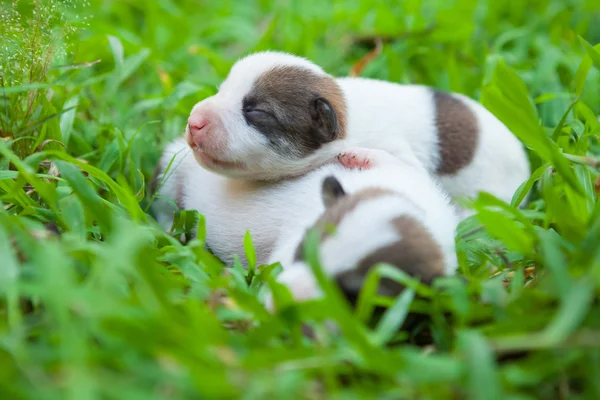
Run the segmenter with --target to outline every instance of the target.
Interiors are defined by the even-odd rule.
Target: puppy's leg
[[[399,158],[383,150],[358,147],[348,149],[337,156],[338,161],[345,167],[351,169],[369,169],[382,166],[404,164],[415,166],[419,165],[418,161],[410,151],[406,151],[401,158]]]

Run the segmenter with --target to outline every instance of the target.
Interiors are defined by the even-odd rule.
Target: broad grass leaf
[[[494,79],[493,81],[510,103],[520,107],[526,117],[521,123],[526,123],[532,126],[536,126],[537,113],[529,97],[529,93],[525,84],[521,78],[509,67],[501,60],[496,66],[496,70],[494,72]]]
[[[531,191],[536,181],[540,179],[545,171],[551,167],[546,163],[539,167],[535,170],[527,181],[521,184],[513,196],[510,205],[512,207],[518,207],[525,200],[527,196]]]
[[[62,216],[66,226],[70,232],[82,238],[86,238],[87,231],[85,215],[85,211],[81,201],[73,194],[60,199],[59,201],[59,205],[62,211]]]
[[[524,217],[520,210],[512,208],[502,201],[490,194],[482,192],[474,203],[475,208],[478,210],[477,218],[484,226],[487,232],[493,237],[501,241],[509,248],[523,254],[528,254],[532,251],[534,242],[534,228],[532,224],[528,219]],[[494,208],[502,210],[503,212],[493,210]],[[512,215],[512,219],[507,216],[506,214]]]
[[[567,202],[575,217],[575,221],[579,222],[582,228],[583,229],[587,222],[593,209],[595,201],[595,193],[591,174],[586,166],[578,165],[574,165],[573,169],[583,189],[583,195],[580,193],[575,191],[569,186],[564,186],[564,192]]]
[[[44,131],[45,125],[53,121],[60,116],[65,114],[76,107],[65,108],[59,112],[52,106],[46,101],[46,106],[51,112],[47,115],[40,119],[24,127],[18,133],[19,136],[22,136],[27,133],[33,132],[39,129],[39,130]],[[37,135],[35,144],[34,148],[38,147],[46,138],[45,131],[44,134]],[[56,140],[62,139],[58,135],[60,129],[52,129],[53,135],[49,138]]]
[[[579,100],[579,98],[576,99],[576,100],[572,102],[564,113],[559,122],[555,128],[553,133],[552,136],[552,140],[556,142],[561,134],[567,118],[572,110],[575,106]]]
[[[270,49],[270,45],[277,31],[277,26],[279,19],[277,15],[273,15],[275,16],[271,17],[266,28],[261,36],[257,42],[253,47],[252,52],[264,51]]]
[[[500,383],[500,379],[493,354],[484,336],[480,333],[470,330],[459,332],[457,340],[457,348],[464,356],[466,360],[467,390],[468,398],[472,399],[491,400],[499,400],[503,398],[502,389]]]
[[[575,192],[568,193],[569,196],[575,197],[583,208],[580,212],[586,221],[592,213],[597,200],[594,184],[594,177],[590,171],[590,169],[582,165],[574,165],[574,169],[577,177],[582,184],[585,196],[581,196]]]
[[[592,274],[596,279],[600,279],[600,202],[596,202],[596,204],[588,225],[586,228],[586,233],[579,246],[574,263],[577,263],[574,265],[581,265],[585,267],[592,268]]]
[[[8,87],[3,87],[0,92],[4,95],[13,94],[23,93],[41,89],[48,89],[54,87],[63,86],[67,85],[67,82],[57,82],[53,83],[34,83],[14,86]]]
[[[121,63],[117,63],[116,67],[106,84],[105,96],[110,97],[115,95],[118,89],[125,80],[129,78],[132,74],[140,68],[142,64],[150,55],[150,49],[143,49],[138,53],[124,59]]]
[[[415,291],[409,288],[403,291],[396,299],[393,305],[386,310],[374,333],[374,340],[376,344],[383,345],[392,339],[404,322],[409,312],[410,307],[415,295]]]
[[[17,178],[18,174],[18,172],[17,171],[1,170],[0,171],[0,180],[13,180]]]
[[[438,292],[442,291],[449,296],[452,306],[451,308],[453,313],[457,317],[456,326],[461,327],[467,320],[474,307],[474,305],[470,302],[469,291],[465,281],[462,276],[453,276],[451,277],[447,277],[439,278],[434,281],[433,286]]]
[[[122,66],[124,58],[124,51],[123,46],[119,38],[108,34],[108,38],[111,50],[115,64],[118,67]]]
[[[574,86],[575,84],[575,92],[577,97],[581,96],[584,90],[589,71],[593,64],[593,60],[591,58],[589,54],[585,54],[581,61],[579,66],[576,72]]]
[[[127,79],[136,71],[137,71],[142,64],[150,55],[150,49],[143,49],[138,53],[125,59],[122,65],[122,69],[119,75],[119,83],[121,83]]]
[[[170,231],[173,236],[178,237],[182,235],[186,235],[189,238],[194,232],[198,225],[199,218],[198,216],[199,214],[197,210],[190,209],[192,210],[179,210],[174,214],[172,226]]]
[[[600,69],[600,44],[593,46],[582,37],[578,35],[578,38],[580,42],[583,46],[587,54],[593,62],[593,63],[596,67],[596,68]]]
[[[246,231],[244,238],[244,249],[247,261],[248,261],[248,273],[249,275],[253,274],[256,266],[256,252],[253,244],[251,235],[249,231]]]
[[[0,140],[0,154],[2,154],[12,163],[22,176],[35,190],[42,198],[48,207],[53,211],[58,214],[58,210],[56,206],[57,196],[53,185],[36,176],[34,169],[28,164],[20,159],[6,147],[4,141]]]
[[[2,260],[0,268],[0,298],[6,298],[7,303],[8,323],[11,328],[16,329],[21,321],[20,311],[18,305],[18,283],[20,272],[19,264],[9,236],[9,230],[2,225],[11,224],[11,219],[5,214],[0,216],[0,260]]]
[[[561,235],[570,240],[581,240],[585,231],[583,230],[588,221],[586,201],[580,194],[573,191],[562,181],[560,176],[556,176],[551,173],[545,173],[541,180],[541,191],[545,204],[546,227],[551,223],[556,224],[557,230],[561,232]],[[573,204],[578,204],[577,208],[572,207]]]
[[[206,223],[206,219],[204,215],[199,213],[198,214],[198,221],[196,231],[196,238],[203,243],[206,243],[207,233]]]
[[[197,240],[193,240],[185,246],[193,250],[193,252],[197,259],[197,262],[201,264],[204,271],[208,274],[214,276],[218,276],[224,270],[225,266],[221,260],[213,254],[212,254],[210,250],[206,248],[205,244]]]
[[[116,134],[116,138],[105,148],[102,154],[102,158],[98,164],[99,169],[106,173],[110,173],[111,170],[116,161],[120,159],[123,154],[124,147],[124,143],[120,134]]]
[[[68,111],[62,114],[60,120],[60,129],[62,137],[62,143],[66,146],[68,146],[69,141],[74,122],[79,101],[79,96],[75,95],[66,101],[62,109],[68,109]]]
[[[129,112],[131,116],[137,113],[143,113],[161,107],[164,103],[165,99],[161,97],[159,98],[145,99],[137,102],[133,105]]]
[[[549,269],[553,281],[557,288],[558,294],[561,298],[565,297],[568,293],[572,285],[572,279],[569,274],[565,256],[561,250],[562,245],[559,239],[561,239],[555,231],[540,231],[538,234],[540,238],[539,245],[540,251],[540,255],[545,267]]]
[[[65,113],[70,111],[70,108],[65,108],[59,111],[51,100],[44,96],[40,96],[36,105],[42,110],[40,114],[44,116],[38,120],[32,125],[37,127],[28,126],[26,130],[33,133],[36,138],[31,150],[42,148],[49,150],[63,150],[65,145],[61,143],[62,137],[60,131],[59,117]]]
[[[236,253],[234,256],[233,265],[230,271],[232,275],[233,286],[244,291],[244,292],[249,293],[249,287],[252,281],[254,274],[254,270],[250,274],[250,269],[246,270],[242,264],[239,257]]]
[[[542,159],[551,163],[570,185],[580,192],[584,191],[570,168],[569,162],[564,157],[555,143],[551,141],[539,124],[536,111],[529,99],[525,85],[516,73],[500,61],[496,67],[491,83],[483,88],[482,103],[493,113],[521,140],[539,154]]]
[[[431,288],[418,281],[418,279],[410,276],[402,270],[392,265],[382,263],[382,264],[373,265],[367,274],[358,297],[355,314],[360,321],[367,322],[370,318],[375,306],[379,299],[377,295],[379,283],[382,278],[390,279],[401,284],[411,290],[424,297],[429,297],[433,296],[434,292]]]
[[[164,100],[163,105],[167,107],[171,107],[178,103],[181,100],[186,97],[196,94],[201,90],[205,89],[205,86],[201,86],[192,82],[188,81],[182,81],[176,85],[174,89]]]
[[[509,248],[523,254],[528,254],[532,251],[533,245],[533,240],[527,232],[513,220],[500,213],[484,209],[483,209],[478,212],[478,218],[482,223],[487,231],[494,237],[501,241]]]
[[[414,382],[423,383],[439,384],[443,382],[446,383],[458,383],[465,370],[463,361],[445,355],[431,354],[425,354],[421,351],[416,351],[409,348],[402,352],[401,358],[403,365],[402,371]]]
[[[196,49],[198,55],[205,57],[212,66],[220,76],[226,76],[232,64],[231,62],[225,60],[221,54],[208,48],[204,46],[198,46]]]
[[[23,208],[31,207],[35,207],[38,205],[34,200],[23,188],[25,184],[24,180],[22,179],[10,180],[8,179],[4,180],[0,180],[0,188],[4,193],[2,197],[3,201],[17,205]],[[7,203],[6,208],[10,207]]]
[[[82,170],[89,174],[90,176],[107,185],[117,198],[120,203],[128,212],[134,220],[147,222],[147,217],[143,210],[140,207],[135,195],[121,186],[116,184],[107,174],[95,167],[78,160],[64,153],[50,151],[45,153],[46,157],[62,160],[77,166]]]
[[[542,341],[548,346],[553,346],[562,342],[577,329],[587,314],[594,298],[594,283],[587,277],[578,280],[561,299],[561,304],[555,316],[546,328],[541,335]]]
[[[73,165],[60,160],[56,160],[55,163],[60,172],[62,177],[67,181],[88,212],[88,216],[94,219],[104,227],[110,227],[111,219],[109,212],[102,199],[96,192],[89,182],[89,180],[84,177],[80,170]]]
[[[581,101],[576,104],[575,111],[577,116],[584,119],[586,126],[590,130],[585,134],[590,137],[596,134],[600,133],[600,122],[597,118],[595,113],[588,105]]]

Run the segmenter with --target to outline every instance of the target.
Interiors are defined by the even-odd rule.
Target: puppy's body
[[[258,263],[281,262],[285,269],[305,266],[298,257],[298,249],[308,228],[331,220],[337,227],[337,233],[322,242],[323,263],[332,275],[338,275],[356,268],[380,256],[387,257],[408,252],[391,251],[388,255],[371,256],[380,250],[395,243],[414,232],[431,238],[426,246],[439,248],[439,256],[434,267],[436,274],[453,273],[456,267],[454,248],[454,235],[457,219],[448,197],[414,158],[396,159],[383,152],[369,151],[367,155],[376,155],[371,169],[362,171],[346,168],[338,163],[324,165],[303,176],[276,182],[257,182],[245,180],[230,179],[206,170],[196,163],[184,141],[180,139],[169,145],[161,160],[158,181],[162,180],[164,170],[175,154],[172,166],[159,190],[159,197],[152,206],[157,218],[165,229],[170,229],[174,208],[165,198],[176,199],[178,208],[197,209],[207,218],[207,244],[216,255],[227,263],[232,263],[234,254],[240,255],[243,262],[243,238],[246,230],[250,230],[256,250]],[[326,209],[319,195],[324,179],[332,176],[340,182],[353,206],[340,209],[332,206]],[[284,282],[287,275],[281,275]]]
[[[428,87],[419,85],[399,85],[377,80],[358,78],[339,78],[338,82],[345,93],[348,109],[348,137],[335,144],[341,148],[355,146],[382,149],[397,156],[407,151],[412,152],[431,174],[438,177],[445,190],[452,196],[475,197],[479,191],[487,191],[508,202],[520,184],[529,178],[529,164],[522,145],[503,124],[481,105],[465,96],[437,92]],[[364,118],[366,114],[373,118]]]
[[[447,194],[430,177],[417,160],[399,160],[384,152],[376,150],[355,149],[350,151],[350,158],[367,158],[373,168],[367,172],[350,174],[337,171],[323,180],[325,210],[311,227],[320,234],[319,252],[321,264],[327,274],[335,279],[345,295],[352,301],[357,298],[367,274],[374,265],[381,263],[389,264],[429,284],[437,277],[454,273],[457,265],[454,236],[458,218]],[[269,262],[281,262],[284,268],[277,280],[288,287],[296,300],[305,300],[319,297],[321,292],[309,266],[304,259],[302,250],[307,227],[299,227],[289,237],[281,236]],[[402,285],[388,279],[381,279],[378,290],[381,295],[396,296],[402,289]],[[273,300],[269,292],[266,301],[267,308],[274,310]],[[401,183],[395,178],[399,172],[403,176]]]
[[[198,162],[205,167],[225,176],[257,180],[270,180],[300,175],[334,159],[336,155],[350,147],[364,147],[383,150],[400,157],[409,151],[419,160],[428,172],[439,179],[445,189],[453,196],[473,197],[480,191],[487,191],[506,201],[510,201],[515,189],[529,177],[529,164],[521,144],[504,125],[481,105],[461,95],[445,93],[420,85],[403,85],[363,78],[333,78],[316,65],[305,59],[284,53],[264,52],[250,55],[235,64],[217,94],[196,104],[190,116],[185,136]]]

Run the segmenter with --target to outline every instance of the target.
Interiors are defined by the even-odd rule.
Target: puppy
[[[309,266],[305,262],[302,251],[305,235],[308,229],[316,229],[320,236],[319,249],[322,267],[327,274],[335,279],[345,295],[352,301],[356,299],[362,287],[365,277],[373,265],[384,262],[396,267],[428,284],[436,277],[455,273],[457,263],[455,248],[455,231],[459,220],[448,196],[417,160],[398,159],[380,150],[352,149],[339,157],[344,164],[359,165],[369,164],[369,171],[360,172],[332,171],[322,182],[322,198],[325,210],[310,228],[299,229],[290,236],[282,236],[268,262],[282,262],[283,270],[277,281],[286,285],[296,300],[306,300],[321,296],[321,292]],[[380,295],[395,296],[402,290],[401,285],[388,279],[380,281],[379,291]],[[267,308],[273,311],[273,301],[269,292],[266,301]]]
[[[453,273],[456,268],[454,237],[458,219],[449,196],[410,152],[399,158],[380,150],[353,148],[338,157],[336,162],[323,165],[302,176],[279,181],[260,182],[227,178],[202,168],[193,158],[184,140],[178,139],[167,148],[160,163],[157,177],[159,196],[152,206],[156,217],[165,229],[170,229],[175,208],[200,210],[206,218],[207,244],[216,256],[230,265],[236,253],[246,265],[243,246],[244,233],[248,229],[252,236],[258,264],[281,262],[284,269],[279,278],[299,300],[316,297],[320,292],[302,256],[301,248],[304,236],[311,226],[323,230],[320,247],[322,263],[328,273],[336,279],[349,298],[356,295],[369,268],[378,262],[386,262],[428,282],[436,276]],[[399,290],[398,285],[388,281],[382,288],[382,293],[391,294]],[[169,198],[174,199],[177,204],[170,204]]]
[[[331,161],[348,147],[364,147],[384,150],[396,156],[411,152],[431,175],[436,177],[452,197],[475,197],[479,191],[486,191],[509,203],[519,184],[529,178],[530,168],[523,146],[502,123],[478,103],[462,95],[442,92],[421,85],[403,85],[363,78],[334,78],[312,62],[290,54],[275,52],[258,52],[236,62],[217,94],[196,104],[191,112],[185,132],[185,138],[199,164],[224,176],[254,180],[274,180],[301,175]],[[466,217],[471,213],[461,209],[461,216]]]

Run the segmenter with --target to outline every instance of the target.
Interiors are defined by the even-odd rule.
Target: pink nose
[[[195,113],[189,117],[188,122],[188,127],[190,135],[190,143],[193,147],[200,146],[205,139],[207,135],[207,131],[208,119],[204,114],[199,113]]]

